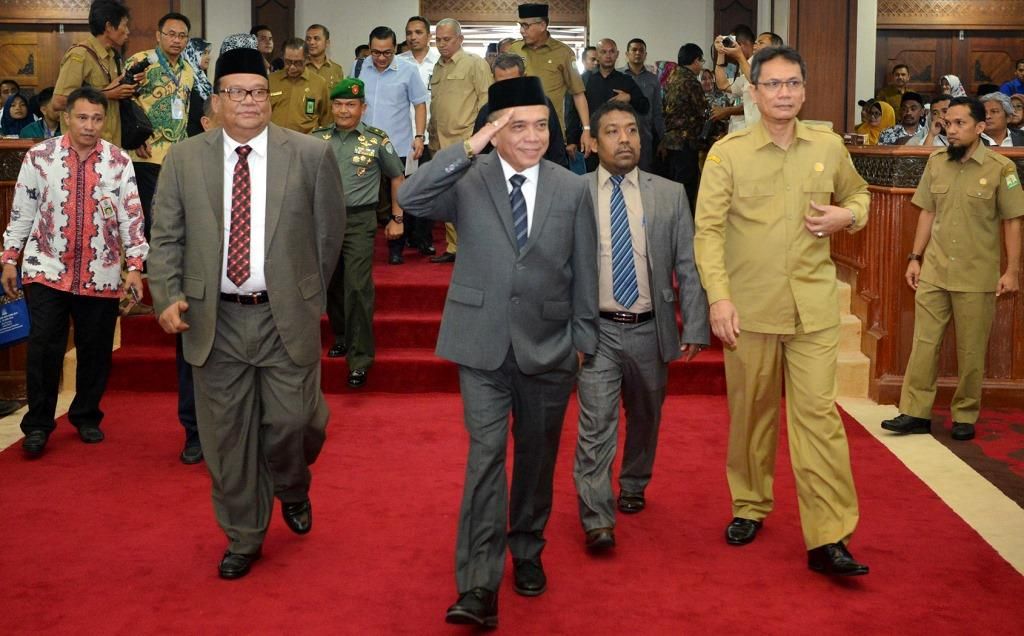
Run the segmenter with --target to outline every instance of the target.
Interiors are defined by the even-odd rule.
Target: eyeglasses
[[[391,57],[396,53],[392,50],[387,50],[383,51],[371,49],[370,54],[375,57]]]
[[[284,66],[290,66],[301,67],[305,66],[305,59],[299,60],[292,60],[284,59],[283,62]]]
[[[188,32],[165,32],[161,31],[160,33],[166,37],[172,40],[184,40],[188,39]]]
[[[776,93],[784,86],[790,90],[796,90],[805,85],[804,80],[792,79],[787,80],[771,80],[767,82],[757,82],[757,85],[767,92],[772,93]]]
[[[269,88],[258,88],[249,90],[235,87],[223,89],[220,92],[228,97],[228,99],[234,102],[242,102],[247,95],[252,97],[254,102],[263,102],[267,100],[269,96]]]
[[[542,21],[537,21],[533,22],[520,22],[518,23],[521,30],[528,30],[532,25],[542,24]]]

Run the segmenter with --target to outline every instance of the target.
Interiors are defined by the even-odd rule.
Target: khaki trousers
[[[456,254],[457,250],[457,232],[454,223],[445,222],[445,235],[447,243],[446,252],[452,254]]]
[[[904,377],[899,408],[901,412],[915,417],[930,418],[937,387],[938,360],[943,336],[951,316],[954,322],[957,355],[958,385],[951,403],[952,421],[973,424],[978,420],[987,347],[995,310],[995,294],[991,292],[952,292],[921,281],[915,295],[915,315],[913,344]]]
[[[812,332],[788,335],[741,332],[736,350],[725,350],[725,365],[730,415],[730,428],[727,458],[727,476],[732,496],[734,516],[760,521],[773,509],[773,482],[778,432],[781,391],[785,381],[787,431],[804,539],[808,549],[835,542],[849,540],[859,520],[858,502],[851,472],[846,434],[835,404],[839,327]]]

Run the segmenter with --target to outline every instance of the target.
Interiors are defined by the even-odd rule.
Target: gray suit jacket
[[[329,145],[320,140],[269,124],[266,196],[265,275],[272,313],[287,353],[296,365],[311,365],[320,359],[320,317],[324,309],[326,286],[339,258],[345,222],[344,198],[337,163]],[[163,163],[154,200],[151,250],[148,262],[150,287],[158,316],[171,302],[186,300],[190,308],[183,318],[191,327],[183,335],[184,358],[192,365],[203,366],[212,348],[217,320],[224,245],[223,162],[223,132],[219,129],[174,144]]]
[[[673,285],[673,271],[679,287],[679,307],[683,320],[682,343],[709,345],[709,310],[706,295],[695,266],[693,245],[694,225],[684,187],[680,184],[643,171],[639,171],[639,183],[645,221],[644,225],[648,256],[647,263],[651,297],[660,353],[663,361],[667,363],[680,356],[680,338],[675,312],[676,294]],[[598,201],[598,171],[587,175],[593,200]]]
[[[520,254],[515,243],[510,202],[500,161],[497,152],[468,159],[461,143],[442,150],[403,184],[398,193],[399,205],[414,216],[455,221],[459,237],[459,251],[448,293],[436,351],[438,355],[462,365],[483,370],[496,370],[504,360],[511,345],[521,372],[532,375],[566,365],[574,350],[593,355],[597,342],[597,306],[596,229],[592,201],[584,179],[546,160],[541,161],[533,219],[529,238]]]

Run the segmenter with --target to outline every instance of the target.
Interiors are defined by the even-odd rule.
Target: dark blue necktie
[[[520,174],[516,174],[509,178],[509,180],[513,186],[509,196],[512,210],[512,215],[514,230],[517,246],[521,250],[527,241],[528,235],[527,208],[526,201],[521,189],[522,185],[526,181],[526,177]]]
[[[612,175],[611,179],[613,186],[611,197],[611,215],[612,283],[613,297],[619,304],[628,309],[636,302],[639,296],[627,209],[621,189],[622,175]]]

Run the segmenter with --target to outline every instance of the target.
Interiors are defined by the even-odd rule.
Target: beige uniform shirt
[[[493,81],[490,67],[483,58],[461,49],[446,63],[442,58],[438,60],[430,79],[430,115],[428,128],[431,150],[436,151],[456,143],[462,143],[472,135],[476,117],[480,109],[488,100],[488,89]]]
[[[318,75],[307,67],[300,76],[294,79],[288,78],[284,69],[271,73],[269,77],[270,100],[272,108],[271,121],[280,126],[303,133],[310,133],[316,128],[333,125],[328,84]]]
[[[644,214],[639,185],[638,170],[635,168],[625,175],[620,185],[627,211],[639,295],[637,301],[630,307],[624,307],[615,300],[613,295],[611,221],[611,200],[613,185],[610,179],[612,175],[603,166],[599,166],[597,171],[598,187],[597,213],[599,248],[599,307],[601,311],[644,313],[652,309],[650,292]]]
[[[804,216],[819,214],[810,207],[810,201],[825,205],[834,199],[836,205],[852,210],[856,220],[851,232],[864,228],[868,215],[869,196],[866,182],[856,171],[841,138],[829,130],[797,122],[793,142],[784,150],[772,142],[761,120],[749,128],[727,135],[710,149],[705,165],[696,208],[695,258],[710,304],[729,298],[737,308],[741,329],[768,334],[794,334],[799,326],[807,334],[839,324],[835,268],[830,256],[830,240],[818,238],[804,228]]]
[[[918,207],[935,213],[930,240],[925,251],[920,280],[950,291],[963,292],[996,292],[1000,273],[1001,247],[1000,242],[1002,221],[1024,215],[1024,195],[1015,166],[1009,159],[980,144],[966,162],[949,161],[946,147],[935,151],[929,159],[912,201]]]
[[[53,94],[67,96],[76,89],[87,85],[101,90],[108,85],[120,74],[115,59],[113,50],[104,48],[95,36],[91,36],[81,44],[93,50],[96,54],[96,58],[79,46],[72,46],[65,53],[60,65],[59,73]],[[106,113],[104,125],[101,135],[102,139],[119,146],[121,142],[121,126],[118,100],[110,100]]]
[[[526,74],[538,77],[541,81],[545,93],[554,106],[564,132],[565,126],[564,102],[566,94],[577,95],[585,92],[585,87],[577,68],[575,53],[564,43],[549,37],[545,43],[537,47],[527,47],[522,39],[510,45],[509,52],[520,55],[526,62]]]
[[[327,58],[325,63],[318,68],[315,64],[307,59],[306,66],[307,70],[316,74],[326,81],[329,95],[330,90],[336,83],[345,78],[344,68],[341,65]]]

